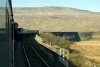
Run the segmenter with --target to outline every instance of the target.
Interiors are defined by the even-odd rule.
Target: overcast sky
[[[15,7],[37,7],[50,6],[55,6],[64,7],[68,7],[80,9],[87,10],[95,12],[100,12],[100,0],[12,0],[12,6]]]

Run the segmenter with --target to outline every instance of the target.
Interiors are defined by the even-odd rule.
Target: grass
[[[99,35],[93,35],[92,39],[91,39],[87,41],[85,41],[77,42],[76,45],[72,45],[71,48],[72,49],[79,51],[80,51],[80,54],[85,57],[93,63],[97,63],[96,64],[100,63],[100,40],[99,42],[100,38]],[[98,37],[98,39],[94,37],[94,36]]]
[[[87,63],[86,65],[86,61],[80,56],[75,54],[75,53],[71,53],[73,54],[70,54],[70,61],[75,65],[78,67],[90,67]]]

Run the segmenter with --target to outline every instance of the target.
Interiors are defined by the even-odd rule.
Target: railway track
[[[31,36],[30,34],[29,36],[25,36],[23,42],[23,48],[25,56],[26,56],[27,62],[29,66],[30,67],[66,67],[61,64],[50,58],[50,56],[48,56],[46,52],[45,51],[45,50],[42,46],[37,43],[37,41],[35,41],[34,37],[33,39],[33,36],[36,37],[33,35]]]
[[[28,63],[29,67],[51,67],[45,62],[46,61],[42,59],[42,58],[38,53],[32,46],[29,41],[27,37],[25,37],[23,43],[23,49]]]

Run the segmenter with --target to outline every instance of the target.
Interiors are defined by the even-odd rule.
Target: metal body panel
[[[0,29],[5,29],[5,30],[0,30],[0,67],[7,67],[8,63],[8,58],[7,51],[8,47],[7,49],[8,45],[6,43],[6,26],[5,27],[6,21],[5,9],[6,5],[6,0],[2,0],[0,3]],[[5,48],[5,46],[6,46],[6,47]]]
[[[12,39],[12,31],[11,26],[12,22],[11,19],[12,21],[12,17],[11,14],[12,16],[11,9],[11,4],[10,6],[11,3],[10,2],[12,1],[8,0],[0,0],[0,67],[11,67],[12,65],[12,54],[13,56],[12,51],[13,49],[12,44],[13,46]]]

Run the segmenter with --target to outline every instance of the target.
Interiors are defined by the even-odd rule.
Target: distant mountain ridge
[[[77,13],[81,13],[94,14],[100,14],[99,12],[90,12],[92,11],[78,9],[66,7],[16,7],[18,8],[13,8],[14,12],[14,14],[25,14],[38,13],[68,13],[72,12]],[[20,12],[19,13],[19,11],[20,11]]]

